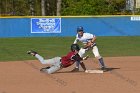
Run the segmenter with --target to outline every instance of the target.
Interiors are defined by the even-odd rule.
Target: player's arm
[[[78,53],[76,54],[73,56],[72,55],[72,59],[76,61],[80,61],[84,59],[83,58],[82,59]]]
[[[80,61],[76,61],[76,64],[75,71],[76,69],[79,70],[79,64],[81,66],[84,71],[86,71],[86,67],[84,63]]]
[[[71,59],[77,61],[86,60],[90,57],[88,55],[84,57],[81,58],[79,54],[78,53],[76,54],[75,55],[71,57]]]
[[[96,36],[94,35],[91,41],[91,43],[95,43],[96,39]]]
[[[77,44],[78,40],[77,38],[75,39],[73,44]]]
[[[88,60],[86,59],[90,56],[86,55],[88,56],[81,58],[78,53],[76,55],[71,58],[76,61],[76,68],[73,70],[79,69],[79,65],[81,65],[81,66],[85,72],[86,69],[85,64],[82,62],[80,61],[83,60]]]
[[[76,43],[80,40],[78,40],[78,36],[76,36],[76,39],[75,39],[73,44],[78,44]]]
[[[82,62],[80,62],[80,64],[84,71],[86,71],[86,67],[84,63]]]

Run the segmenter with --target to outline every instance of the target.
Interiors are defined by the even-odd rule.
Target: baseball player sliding
[[[86,60],[87,58],[88,57],[81,58],[78,53],[80,49],[78,45],[79,44],[72,44],[71,46],[71,50],[66,56],[60,57],[53,57],[55,58],[45,60],[45,59],[36,52],[31,50],[32,51],[27,51],[27,54],[29,54],[36,57],[42,64],[48,64],[52,66],[44,68],[43,68],[39,71],[47,72],[49,74],[53,73],[63,68],[69,67],[70,66],[76,62],[80,62],[82,60]],[[80,64],[83,68],[84,69],[86,70],[84,63],[83,62],[81,63],[77,63]]]
[[[77,33],[76,38],[74,42],[75,45],[78,41],[79,41],[83,43],[84,45],[84,47],[79,50],[79,53],[80,57],[83,57],[86,51],[87,51],[91,49],[92,49],[92,51],[95,56],[99,61],[101,67],[102,68],[100,69],[105,71],[106,69],[103,59],[99,53],[98,48],[95,41],[96,41],[96,36],[92,34],[84,32],[84,30],[82,26],[78,26],[80,27],[77,27]],[[81,62],[76,62],[76,67],[77,68],[73,69],[78,71],[79,69],[79,63]]]

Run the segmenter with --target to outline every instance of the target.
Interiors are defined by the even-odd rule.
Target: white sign
[[[131,21],[140,21],[140,16],[133,16],[132,18],[131,16]]]

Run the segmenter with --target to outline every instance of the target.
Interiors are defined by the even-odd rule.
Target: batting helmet
[[[80,49],[78,44],[72,44],[71,47],[71,51],[77,50],[78,52]]]
[[[77,28],[77,32],[83,31],[84,30],[82,26],[78,26]]]

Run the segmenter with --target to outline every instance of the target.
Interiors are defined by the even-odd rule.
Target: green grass
[[[28,60],[35,59],[35,58],[26,54],[26,51],[30,50],[34,50],[38,52],[43,56],[47,58],[49,58],[57,56],[61,56],[67,54],[68,51],[70,51],[70,46],[73,42],[75,38],[73,37],[35,37],[33,38],[0,38],[0,61],[5,61],[22,60]],[[101,55],[104,56],[140,56],[140,37],[136,36],[137,37],[97,37],[97,44]],[[93,56],[91,52],[86,52],[91,56]]]

